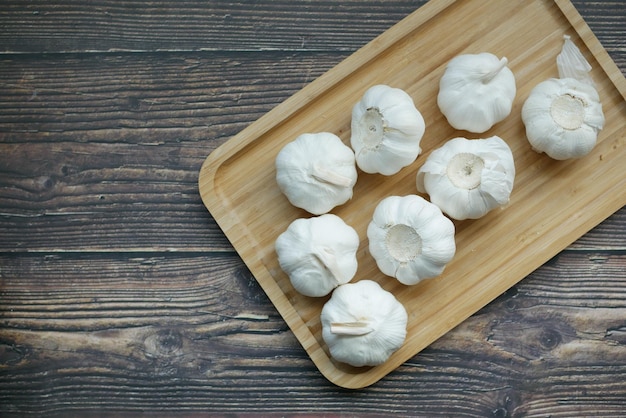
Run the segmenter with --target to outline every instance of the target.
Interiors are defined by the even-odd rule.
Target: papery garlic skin
[[[556,62],[560,79],[571,78],[575,79],[586,84],[593,85],[593,80],[589,74],[592,69],[592,67],[580,50],[571,39],[569,35],[564,35],[564,41],[561,52],[557,55]]]
[[[378,267],[383,273],[396,279],[406,285],[414,285],[424,279],[432,278],[441,274],[446,266],[453,258],[456,250],[454,224],[442,212],[437,206],[416,195],[392,196],[383,199],[377,206],[367,230],[369,244],[369,251],[374,258]]]
[[[510,114],[516,93],[516,87],[514,75],[507,65],[509,61],[504,57],[500,59],[490,53],[485,52],[477,54],[464,54],[456,56],[449,62],[441,79],[437,99],[438,106],[452,127],[474,133],[483,133],[502,120]]]
[[[553,78],[542,82],[533,88],[522,108],[522,120],[525,126],[527,138],[532,148],[539,153],[544,152],[553,159],[560,160],[579,158],[586,155],[595,147],[598,135],[604,124],[604,116],[598,93],[594,87],[588,84],[572,78],[561,79]]]
[[[292,205],[303,209],[315,215],[327,213],[335,207],[345,203],[353,196],[353,188],[357,180],[357,173],[354,154],[351,148],[344,144],[338,136],[327,132],[306,133],[299,136],[293,141],[285,145],[278,154],[275,161],[277,182],[280,189]]]
[[[378,173],[384,175],[396,174],[404,167],[414,162],[421,151],[420,143],[425,131],[425,123],[421,113],[417,110],[412,99],[405,91],[385,85],[375,85],[367,90],[359,102],[355,104],[352,111],[351,130],[351,145],[355,153],[357,166],[366,173]]]
[[[387,361],[390,356],[401,347],[405,340],[408,316],[405,308],[391,293],[385,290],[376,282],[369,280],[361,280],[357,282],[341,285],[334,290],[332,296],[325,304],[321,311],[322,336],[330,351],[331,357],[340,362],[349,364],[356,367],[369,366],[377,366]]]
[[[501,137],[494,136],[484,139],[455,138],[448,141],[441,147],[433,150],[417,173],[416,184],[419,192],[429,194],[431,202],[435,204],[450,217],[459,220],[480,218],[492,210],[508,203],[513,187],[515,175],[515,166],[511,149]]]
[[[333,214],[326,214],[311,218],[301,218],[294,220],[282,234],[276,239],[275,248],[281,269],[288,275],[291,283],[298,292],[306,296],[319,297],[329,294],[334,288],[351,280],[356,273],[358,265],[356,254],[359,244],[359,238],[357,232],[339,217]]]

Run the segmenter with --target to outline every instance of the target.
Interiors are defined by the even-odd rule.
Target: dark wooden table
[[[0,6],[0,416],[94,416],[150,414],[293,416],[308,413],[315,415],[510,416],[624,416],[626,409],[626,212],[623,208],[486,307],[375,385],[355,392],[332,386],[317,370],[200,201],[197,182],[200,165],[212,150],[424,3],[416,0],[281,1],[43,1],[4,0]],[[576,0],[575,5],[622,71],[626,73],[626,4],[621,0],[588,2]]]

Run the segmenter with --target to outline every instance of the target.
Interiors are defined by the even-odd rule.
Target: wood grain
[[[3,53],[55,53],[169,51],[327,51],[331,52],[356,50],[426,2],[422,0],[369,1],[353,0],[339,2],[307,0],[214,2],[208,8],[206,2],[196,0],[180,2],[174,7],[167,1],[145,1],[135,4],[126,4],[108,0],[99,0],[81,4],[65,0],[51,3],[42,0],[30,1],[27,5],[15,0],[5,0],[0,15],[0,46]],[[623,45],[624,31],[619,24],[624,17],[622,0],[596,2],[591,5],[583,0],[573,0],[573,4],[584,11],[586,20],[608,49],[620,49]]]
[[[165,1],[146,1],[134,4],[105,0],[85,3],[33,1],[26,6],[18,1],[4,1],[3,6],[4,12],[0,14],[0,27],[6,28],[0,34],[0,44],[6,52],[33,53],[51,52],[118,51],[213,51],[218,50],[241,51],[292,50],[353,51],[388,28],[390,22],[398,21],[421,5],[425,1],[406,0],[366,2],[351,0],[341,2],[302,0],[212,2],[208,8],[206,2],[197,0],[173,3]]]
[[[443,1],[429,4],[408,17],[267,114],[209,155],[202,168],[199,181],[203,201],[322,373],[335,384],[349,388],[362,388],[379,380],[500,294],[625,204],[626,171],[620,161],[626,156],[624,134],[626,127],[626,80],[598,43],[570,3],[548,4],[540,2],[501,3]],[[320,312],[326,299],[304,297],[294,290],[275,258],[274,242],[294,219],[311,216],[290,204],[275,183],[274,161],[279,150],[303,132],[334,132],[348,145],[351,109],[368,87],[377,84],[387,84],[407,91],[426,120],[427,130],[420,144],[423,153],[417,160],[394,176],[367,175],[361,172],[350,201],[332,211],[358,232],[361,242],[357,256],[359,266],[353,281],[364,279],[376,281],[403,303],[409,315],[406,342],[383,364],[369,368],[355,368],[333,361],[322,337]],[[455,222],[456,255],[439,277],[413,286],[404,286],[380,272],[367,249],[366,231],[376,204],[387,196],[415,194],[415,174],[431,151],[441,146],[448,139],[468,134],[453,130],[436,107],[437,83],[447,62],[457,54],[493,51],[510,58],[510,67],[516,74],[517,98],[510,116],[479,137],[501,136],[511,148],[516,166],[515,186],[508,206],[472,222]],[[561,51],[563,35],[568,33],[592,63],[594,83],[602,99],[606,122],[595,149],[583,159],[556,163],[529,149],[520,115],[523,99],[538,82],[555,76],[555,56]],[[451,26],[461,18],[474,30]],[[518,43],[509,44],[512,34],[519,34]],[[450,36],[444,40],[438,35],[446,29]],[[537,25],[532,31],[527,30],[529,20]]]
[[[204,255],[167,257],[60,255],[52,257],[33,255],[2,257],[3,277],[2,319],[5,325],[0,343],[3,373],[0,382],[0,401],[4,411],[50,414],[102,408],[130,412],[149,410],[242,412],[254,404],[266,413],[325,412],[364,414],[402,413],[406,414],[490,416],[497,408],[510,414],[547,414],[593,407],[602,412],[616,412],[623,399],[611,398],[609,387],[618,395],[626,361],[625,339],[626,255],[568,251],[558,256],[374,386],[355,393],[338,391],[324,381],[237,256],[228,255],[209,261]],[[613,298],[593,298],[594,293],[604,294],[612,288]],[[589,272],[578,278],[580,270]],[[441,399],[456,401],[442,404]],[[26,278],[31,287],[22,285]]]
[[[340,390],[322,377],[201,203],[195,183],[202,161],[211,151],[426,1],[334,1],[176,2],[78,2],[71,0],[22,2],[6,0],[0,8],[0,346],[0,416],[306,416],[586,416],[621,417],[626,408],[625,353],[626,212],[623,208],[510,290],[372,387],[356,392]],[[621,0],[591,2],[574,0],[575,5],[621,70],[626,74],[626,11]]]
[[[86,245],[94,250],[152,250],[183,249],[190,251],[232,249],[201,203],[197,188],[198,171],[207,154],[239,131],[334,64],[337,56],[327,55],[314,58],[300,54],[283,55],[267,54],[263,59],[242,54],[236,58],[227,55],[197,56],[156,54],[152,55],[106,55],[97,59],[91,57],[53,58],[42,61],[29,57],[11,57],[0,61],[0,94],[4,99],[0,105],[0,130],[4,150],[0,156],[0,185],[3,189],[0,227],[7,238],[0,243],[4,250],[35,249],[77,250]],[[108,77],[94,78],[93,74],[101,71]],[[32,234],[22,234],[26,226],[33,230]],[[178,237],[168,233],[170,229],[178,230]],[[103,235],[113,239],[102,240]]]

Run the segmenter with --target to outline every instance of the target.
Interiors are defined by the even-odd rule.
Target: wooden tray
[[[209,155],[200,172],[199,188],[204,203],[323,375],[336,385],[358,389],[374,383],[504,292],[626,203],[626,80],[569,1],[525,0],[432,0],[238,134]],[[291,206],[276,186],[274,160],[280,148],[303,132],[333,131],[349,144],[351,109],[369,86],[381,83],[404,89],[412,96],[427,125],[422,144],[423,152],[416,162],[392,177],[360,173],[352,201],[332,211],[356,229],[361,239],[356,279],[374,279],[404,303],[409,315],[407,342],[384,365],[368,368],[353,368],[332,360],[321,336],[320,311],[327,298],[308,298],[296,293],[279,267],[274,250],[275,239],[295,218],[312,216]],[[429,152],[454,136],[485,137],[497,134],[509,143],[515,158],[517,173],[510,204],[479,220],[456,222],[457,254],[440,277],[409,287],[381,274],[367,250],[366,228],[377,203],[386,196],[416,194],[415,174]],[[561,50],[564,34],[570,35],[593,67],[592,75],[602,100],[606,123],[595,149],[583,159],[559,162],[531,151],[520,116],[521,108],[531,88],[544,79],[557,76],[556,57]],[[508,58],[519,87],[511,115],[484,135],[471,135],[451,128],[436,106],[437,85],[448,61],[460,53],[490,52]]]

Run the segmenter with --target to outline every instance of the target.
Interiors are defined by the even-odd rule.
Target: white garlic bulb
[[[354,154],[351,148],[344,144],[338,136],[327,132],[319,133],[304,133],[283,147],[278,154],[275,161],[277,182],[280,189],[288,199],[292,205],[303,209],[315,215],[326,213],[335,207],[348,201],[353,196],[353,188],[357,180],[357,173]]]
[[[431,202],[439,206],[444,213],[457,220],[480,218],[492,209],[508,204],[513,185],[515,174],[514,159],[510,148],[505,141],[496,136],[484,139],[453,138],[437,149],[433,150],[417,173],[416,183],[418,191],[429,194]]]
[[[588,73],[591,67],[570,39],[566,37],[561,54],[557,58],[557,62],[560,78],[551,78],[540,83],[532,89],[522,108],[522,119],[526,129],[526,136],[532,148],[539,153],[544,152],[553,159],[562,160],[581,157],[588,154],[595,146],[598,134],[604,125],[604,116],[599,96]]]
[[[348,282],[353,278],[357,270],[357,259],[356,254],[359,244],[359,238],[357,232],[339,217],[333,214],[325,214],[320,216],[306,219],[302,218],[294,220],[282,234],[276,239],[275,248],[281,269],[286,272],[294,288],[303,295],[314,297],[320,297],[329,294],[335,287]]]
[[[369,242],[369,250],[381,272],[396,279],[406,285],[414,285],[422,280],[440,275],[446,266],[452,259],[456,250],[454,224],[441,211],[437,206],[416,195],[390,196],[382,200],[375,209],[372,220],[368,225],[367,234]]]
[[[374,366],[382,364],[396,351],[401,347],[405,340],[408,316],[404,307],[391,293],[386,291],[376,282],[369,280],[361,280],[355,283],[344,284],[335,289],[330,299],[325,304],[321,313],[322,336],[330,351],[331,357],[340,362],[346,363],[356,367],[367,366]]]
[[[412,99],[405,91],[385,85],[376,85],[369,88],[364,94],[360,101],[354,105],[352,112],[351,129],[351,145],[355,152],[357,166],[366,173],[379,173],[385,175],[391,175],[396,173],[406,166],[414,162],[421,151],[420,143],[425,131],[425,123],[421,114],[416,108]]]
[[[491,53],[484,52],[477,54],[464,54],[454,57],[448,64],[440,82],[437,102],[440,109],[452,127],[456,129],[477,133],[483,133],[510,114],[516,93],[515,76],[507,66],[508,62],[507,58],[499,59]]]

